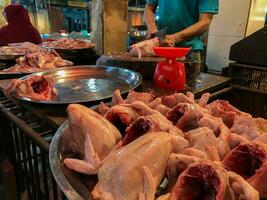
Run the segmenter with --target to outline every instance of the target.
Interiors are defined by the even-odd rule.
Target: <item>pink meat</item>
[[[57,94],[56,88],[54,86],[54,81],[53,77],[49,76],[41,76],[35,75],[23,80],[13,80],[9,85],[6,90],[7,94],[16,93],[18,96],[23,97],[29,98],[33,100],[46,101],[51,100],[53,96]]]
[[[223,200],[225,195],[225,191],[227,186],[227,177],[223,171],[215,165],[210,162],[198,162],[200,163],[191,164],[179,177],[171,193],[170,200],[198,200],[202,199],[209,200]]]
[[[248,181],[259,193],[261,198],[267,198],[267,187],[266,189],[267,181],[267,149],[266,145],[260,142],[249,142],[244,144],[241,144],[235,148],[230,152],[226,156],[223,161],[224,166],[229,170],[234,172],[240,175]]]
[[[227,101],[223,100],[216,100],[206,106],[206,110],[207,109],[211,112],[213,116],[217,117],[221,117],[226,125],[230,128],[232,127],[234,120],[236,116],[251,116],[247,113],[242,112],[233,106]]]

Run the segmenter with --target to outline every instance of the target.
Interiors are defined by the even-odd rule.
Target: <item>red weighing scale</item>
[[[184,63],[182,62],[177,61],[176,58],[181,58],[187,55],[191,49],[192,48],[185,48],[165,47],[154,47],[153,49],[156,55],[160,57],[166,58],[166,60],[159,62],[158,63],[155,71],[154,78],[154,84],[156,87],[173,90],[181,91],[185,89],[186,76],[185,67]]]

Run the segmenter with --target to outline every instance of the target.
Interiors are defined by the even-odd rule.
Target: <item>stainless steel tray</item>
[[[87,65],[83,66],[78,66],[61,68],[44,72],[38,72],[21,78],[22,80],[27,78],[33,75],[52,75],[55,80],[55,86],[58,91],[58,95],[51,101],[35,101],[28,98],[23,98],[15,95],[11,95],[15,98],[24,101],[36,103],[47,104],[60,104],[81,103],[85,103],[103,100],[112,97],[113,93],[116,89],[120,89],[122,94],[127,93],[129,90],[134,89],[140,85],[142,81],[142,76],[138,73],[123,68],[104,66]]]
[[[22,56],[25,56],[23,55],[0,55],[0,60],[5,61],[14,60]]]
[[[53,48],[56,52],[61,53],[68,53],[72,54],[79,53],[89,52],[93,50],[94,47],[88,48],[89,47],[85,47],[83,48],[71,49],[67,49]]]
[[[67,149],[64,150],[64,135],[69,131],[68,124],[67,120],[57,131],[54,136],[50,144],[49,153],[49,160],[52,173],[58,185],[62,191],[67,197],[68,199],[75,200],[92,200],[91,193],[92,190],[97,181],[96,176],[91,176],[81,175],[65,167],[63,163],[63,159],[67,156]],[[86,183],[90,182],[92,183],[86,184]],[[85,182],[84,178],[87,179]]]
[[[33,72],[10,72],[0,71],[0,79],[7,79],[18,78],[28,75],[32,73],[35,73]]]

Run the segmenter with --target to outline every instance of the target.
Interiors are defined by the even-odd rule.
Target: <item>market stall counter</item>
[[[216,94],[220,89],[222,93],[227,92],[230,88],[231,78],[210,74],[205,73],[201,73],[198,77],[195,86],[191,87],[187,86],[184,92],[191,91],[196,97],[200,97],[203,94],[207,92],[212,93]],[[66,119],[66,105],[41,105],[24,102],[20,102],[22,106],[29,110],[52,125],[53,127],[58,128]],[[141,92],[153,92],[157,96],[169,95],[175,92],[175,91],[157,88],[153,85],[153,81],[146,80],[135,90]],[[12,80],[0,80],[0,88],[4,93],[4,90],[10,82]],[[90,107],[96,105],[101,102],[97,101],[96,102],[85,104]],[[112,99],[107,99],[105,101],[109,101]]]

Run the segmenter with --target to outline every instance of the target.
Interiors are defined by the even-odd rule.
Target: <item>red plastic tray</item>
[[[187,55],[191,49],[192,48],[188,48],[172,47],[153,47],[153,49],[156,55],[160,57],[169,58],[181,58]]]

